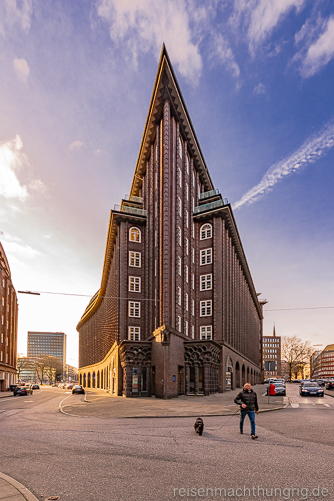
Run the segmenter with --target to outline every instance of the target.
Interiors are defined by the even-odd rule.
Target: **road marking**
[[[32,402],[33,403],[35,401],[25,401],[23,402],[28,403]]]
[[[300,404],[298,403],[291,403],[291,407],[294,408],[299,408]]]
[[[330,404],[325,404],[327,403],[323,404],[324,406],[329,407],[330,407]]]

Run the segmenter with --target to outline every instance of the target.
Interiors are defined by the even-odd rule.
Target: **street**
[[[292,405],[279,411],[260,413],[257,417],[257,441],[250,440],[250,424],[246,417],[244,435],[240,435],[238,429],[238,415],[206,417],[203,437],[196,436],[193,428],[194,418],[178,418],[103,419],[95,417],[73,417],[59,412],[59,403],[66,397],[79,400],[81,395],[72,395],[56,388],[43,387],[32,396],[0,398],[0,430],[1,435],[0,470],[25,485],[39,500],[58,495],[60,500],[77,501],[148,501],[180,499],[222,499],[226,488],[226,499],[334,499],[333,463],[334,457],[334,440],[333,421],[334,399],[330,396],[310,398],[300,397],[298,385],[287,384],[287,397]]]

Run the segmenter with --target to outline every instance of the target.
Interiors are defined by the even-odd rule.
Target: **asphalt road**
[[[287,389],[292,406],[280,411],[263,413],[257,416],[257,441],[251,441],[249,425],[246,421],[244,435],[238,434],[238,416],[205,418],[205,428],[203,437],[196,436],[193,429],[193,418],[174,418],[108,419],[72,417],[59,413],[59,403],[66,397],[80,399],[80,395],[73,396],[55,388],[48,388],[34,392],[33,396],[2,398],[0,402],[0,470],[25,485],[40,499],[46,499],[50,496],[59,496],[59,500],[78,501],[150,501],[192,499],[226,499],[299,500],[303,499],[334,500],[333,460],[334,456],[334,397],[314,398],[298,397],[298,386],[290,384]]]

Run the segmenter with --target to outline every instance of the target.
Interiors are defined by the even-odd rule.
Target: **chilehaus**
[[[100,289],[89,303],[77,327],[79,334],[79,383],[85,387],[106,389],[112,394],[129,397],[152,396],[166,398],[187,394],[210,394],[240,387],[246,380],[254,384],[261,381],[261,366],[262,306],[255,289],[230,204],[213,184],[170,61],[165,47],[163,47],[130,192],[111,213]]]

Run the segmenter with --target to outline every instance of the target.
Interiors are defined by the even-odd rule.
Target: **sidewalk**
[[[110,395],[103,390],[99,390],[87,389],[85,396],[75,395],[71,395],[69,399],[63,405],[61,411],[66,414],[81,417],[116,418],[141,418],[148,417],[150,418],[214,416],[232,415],[237,413],[239,408],[234,402],[234,398],[241,389],[231,391],[223,393],[206,396],[182,396],[172,399],[164,400],[153,397],[147,398],[143,397],[137,398],[125,398]],[[270,397],[270,401],[268,404],[268,396],[265,395],[266,389],[266,385],[257,385],[252,388],[257,392],[260,412],[282,409],[286,406],[288,401],[285,397]]]
[[[12,391],[4,391],[0,392],[0,398],[2,398],[14,396]],[[1,500],[1,496],[0,498]]]
[[[0,472],[0,501],[38,501],[36,497],[25,487],[17,481],[10,477]]]

